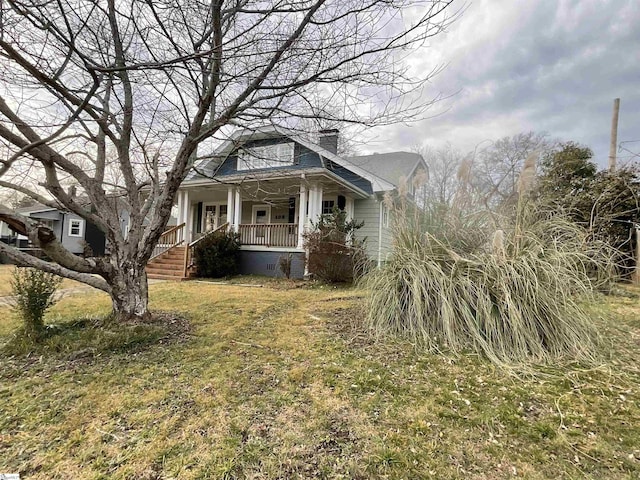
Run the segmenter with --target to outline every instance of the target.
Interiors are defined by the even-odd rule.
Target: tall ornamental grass
[[[368,293],[364,316],[369,329],[377,335],[398,335],[408,338],[418,346],[432,350],[467,351],[476,352],[496,363],[547,362],[562,358],[590,361],[597,357],[597,331],[580,302],[613,277],[612,249],[603,243],[593,241],[585,230],[556,213],[543,212],[522,200],[510,221],[487,214],[475,213],[464,215],[454,209],[440,210],[439,215],[412,210],[404,201],[395,207],[394,249],[382,267],[369,273],[361,282]]]

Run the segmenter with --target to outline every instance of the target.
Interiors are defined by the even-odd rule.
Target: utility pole
[[[635,233],[636,239],[635,237],[636,242],[635,247],[635,267],[632,276],[632,282],[636,285],[640,285],[640,224],[637,223],[633,225]]]
[[[617,141],[618,120],[619,114],[620,102],[620,98],[614,98],[613,109],[611,128],[611,134],[609,158],[609,170],[612,172],[616,170],[616,163]]]

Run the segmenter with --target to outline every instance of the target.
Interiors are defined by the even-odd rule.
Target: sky
[[[618,133],[619,161],[640,160],[640,1],[631,0],[475,0],[468,4],[462,16],[428,46],[411,56],[411,67],[414,72],[425,72],[435,65],[447,64],[446,69],[431,81],[431,98],[440,93],[451,98],[437,103],[428,112],[430,117],[415,123],[374,128],[366,133],[359,150],[364,153],[406,150],[424,144],[438,148],[449,142],[464,152],[490,145],[489,141],[527,131],[544,132],[563,141],[575,141],[590,147],[598,164],[605,167],[608,160],[613,99],[621,98]]]

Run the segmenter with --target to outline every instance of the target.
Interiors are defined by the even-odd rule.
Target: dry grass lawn
[[[11,265],[0,265],[0,297],[5,296],[10,296],[12,291],[11,283],[12,275],[13,271],[15,267]],[[69,279],[64,279],[60,288],[64,288],[87,287],[86,285]]]
[[[637,298],[611,297],[594,307],[594,316],[607,316],[609,320],[599,320],[606,341],[602,366],[556,365],[515,376],[473,356],[450,357],[416,353],[410,345],[397,341],[374,343],[358,329],[354,307],[361,302],[357,291],[314,288],[288,288],[273,282],[262,288],[189,282],[152,285],[152,308],[179,312],[191,319],[192,331],[176,338],[158,328],[140,325],[92,327],[92,321],[72,323],[80,318],[94,319],[109,312],[108,296],[93,292],[66,298],[49,313],[48,321],[64,327],[33,355],[26,356],[11,337],[19,325],[7,309],[0,309],[0,472],[20,472],[25,479],[131,479],[422,478],[496,479],[509,478],[640,478],[640,308]]]

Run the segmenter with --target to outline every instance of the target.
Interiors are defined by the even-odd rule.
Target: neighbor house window
[[[327,200],[323,201],[323,208],[322,213],[325,214],[331,214],[333,211],[335,205],[335,201],[333,200]]]
[[[82,237],[83,233],[83,220],[73,219],[71,219],[69,225],[69,236],[74,237]]]
[[[294,164],[294,143],[282,143],[278,144],[255,147],[240,150],[238,154],[237,169],[241,170],[262,169],[286,166]]]

